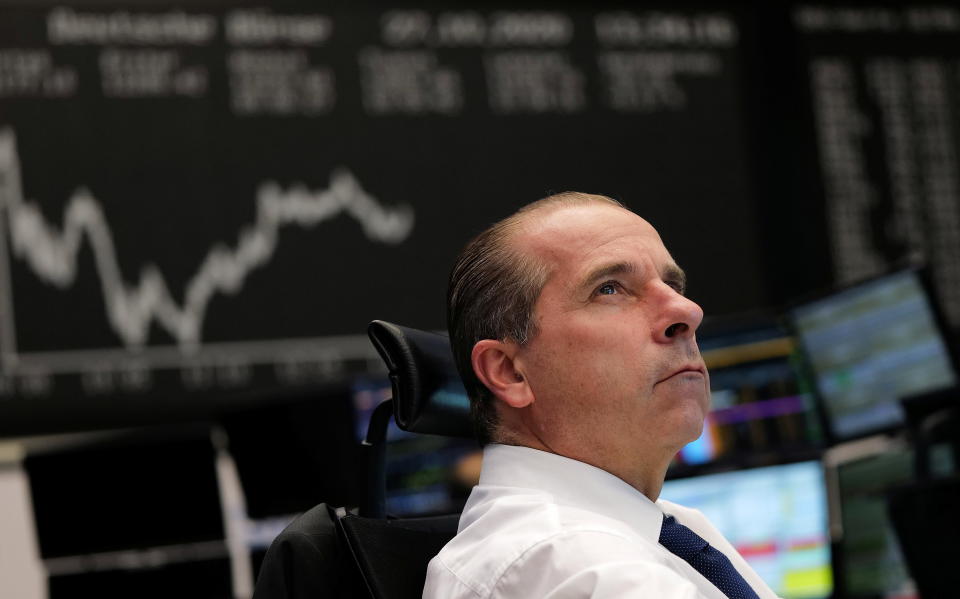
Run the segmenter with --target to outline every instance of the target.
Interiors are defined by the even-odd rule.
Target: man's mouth
[[[699,364],[684,365],[657,382],[660,383],[680,375],[698,375],[701,377],[705,376],[704,370],[705,370],[703,366]]]

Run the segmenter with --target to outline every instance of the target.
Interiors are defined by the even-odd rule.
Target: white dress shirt
[[[700,512],[662,500],[655,503],[616,476],[582,462],[530,448],[491,444],[485,448],[480,482],[471,493],[460,520],[458,535],[429,563],[423,599],[540,599],[592,598],[727,599],[719,590],[685,561],[658,544],[663,515],[671,515],[725,554],[761,599],[774,599],[776,595]]]

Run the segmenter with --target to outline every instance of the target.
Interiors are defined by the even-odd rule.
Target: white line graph
[[[333,171],[328,188],[313,191],[298,183],[285,190],[273,182],[262,183],[256,194],[257,215],[254,223],[240,231],[235,248],[220,243],[212,247],[187,283],[182,305],[173,298],[163,275],[155,264],[144,265],[135,284],[128,284],[121,273],[113,237],[101,205],[89,190],[79,186],[66,204],[60,229],[46,221],[38,204],[24,199],[15,134],[11,128],[0,129],[0,244],[8,233],[13,256],[26,263],[40,279],[61,290],[72,286],[78,274],[78,256],[84,239],[90,241],[108,320],[128,351],[139,351],[147,344],[150,325],[154,320],[175,339],[180,352],[192,353],[200,349],[203,323],[207,308],[214,294],[234,295],[240,292],[249,273],[269,263],[276,249],[280,230],[286,226],[311,228],[345,214],[358,222],[368,240],[392,245],[407,240],[414,226],[414,210],[408,205],[386,208],[364,190],[356,179],[346,168]],[[4,355],[15,354],[12,310],[8,301],[1,322]],[[12,296],[5,257],[0,253],[0,285]]]

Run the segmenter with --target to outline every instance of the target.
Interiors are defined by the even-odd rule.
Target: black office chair
[[[960,535],[960,513],[956,510],[960,502],[960,477],[954,475],[948,478],[920,481],[891,490],[887,495],[888,512],[899,542],[905,561],[921,597],[955,597],[957,589],[956,574],[953,569],[956,565],[956,540]]]
[[[950,450],[953,464],[960,464],[960,385],[915,395],[900,400],[909,437],[915,450],[915,473],[918,480],[925,481],[931,479],[931,450],[933,446],[941,445]]]
[[[916,480],[890,490],[887,494],[887,506],[890,520],[897,535],[905,561],[922,597],[947,597],[956,595],[955,557],[957,553],[955,548],[956,540],[960,535],[960,513],[956,510],[960,503],[960,475],[955,468],[960,461],[960,388],[955,387],[948,389],[907,398],[902,401],[907,425],[914,448]],[[953,472],[939,474],[932,466],[932,446],[945,445],[952,451]]]
[[[320,505],[299,516],[272,544],[264,560],[254,595],[255,599],[326,597],[372,597],[376,599],[417,599],[421,596],[428,562],[456,533],[460,514],[420,518],[395,519],[387,517],[385,507],[385,443],[391,414],[401,429],[409,432],[467,438],[473,437],[469,415],[469,403],[455,366],[446,335],[417,330],[375,320],[367,327],[370,338],[388,368],[392,389],[392,399],[385,401],[374,410],[363,445],[366,454],[365,493],[357,514]]]

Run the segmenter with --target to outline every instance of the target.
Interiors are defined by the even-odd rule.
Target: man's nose
[[[688,298],[671,289],[670,295],[666,298],[656,331],[658,341],[668,343],[679,339],[692,337],[703,320],[703,311],[700,306]]]

